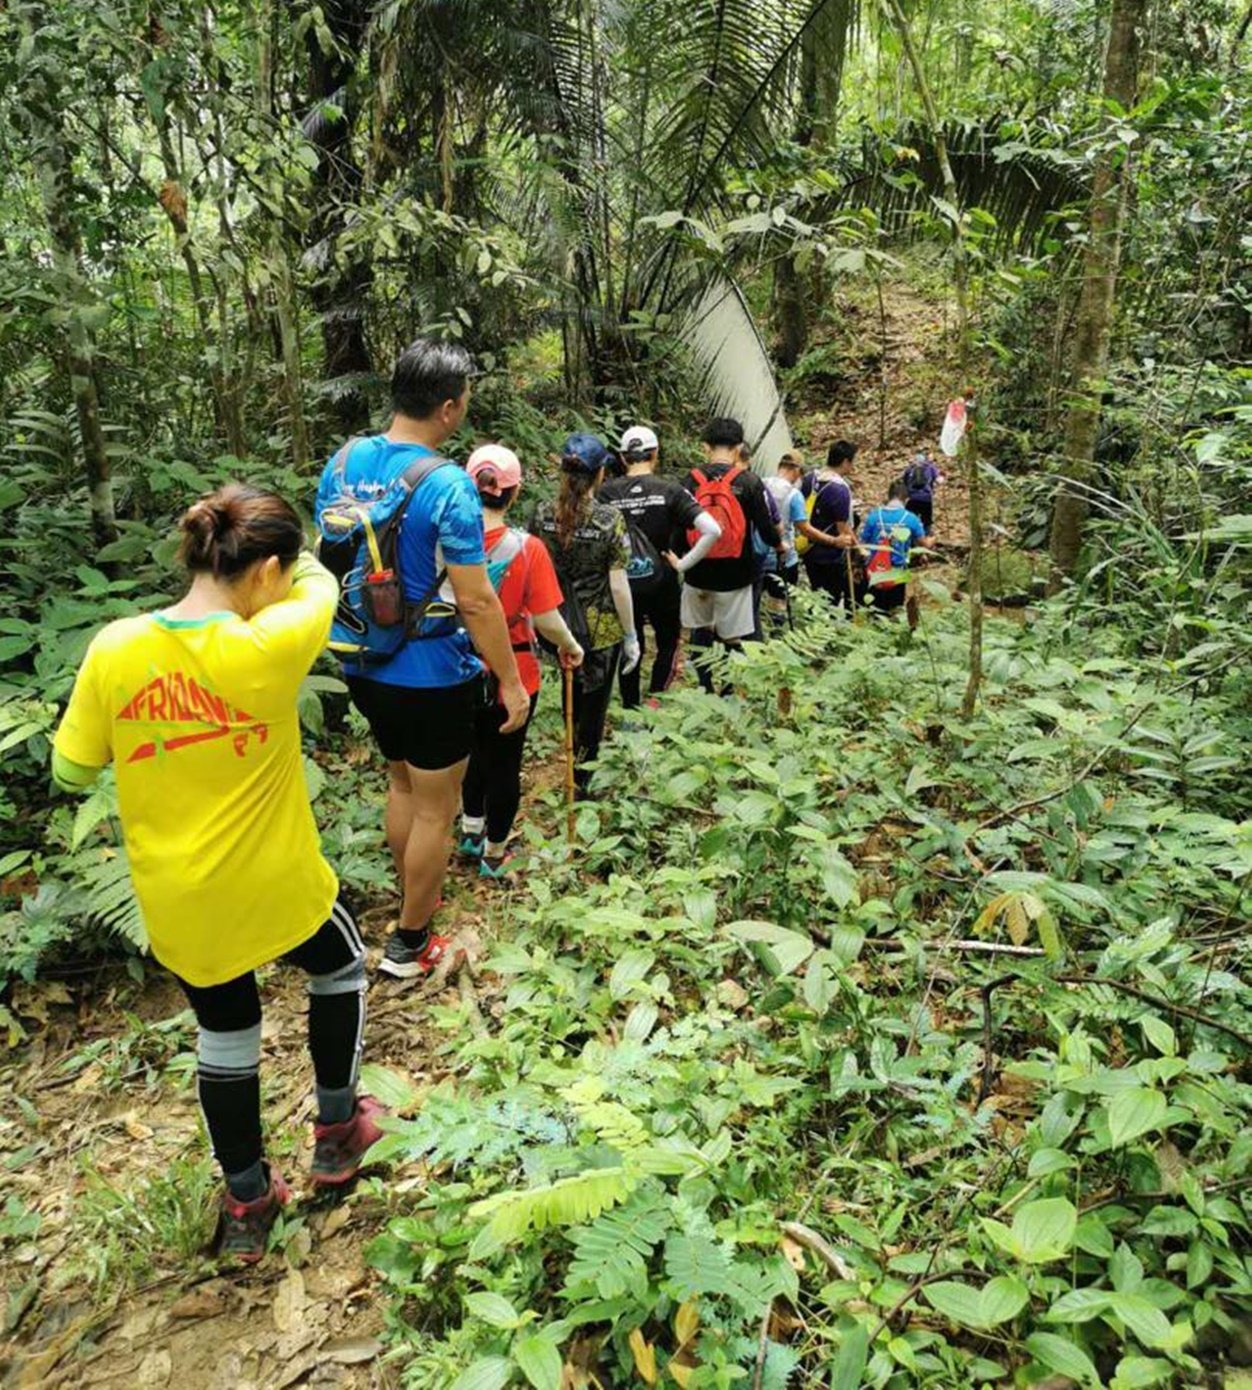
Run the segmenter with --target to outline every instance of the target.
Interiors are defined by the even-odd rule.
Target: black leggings
[[[202,988],[180,980],[199,1024],[198,1093],[214,1153],[227,1176],[245,1172],[262,1157],[259,1068],[262,1010],[255,974],[251,971],[227,982]],[[341,901],[336,903],[328,920],[313,936],[282,957],[305,971],[309,977],[308,1044],[316,1074],[320,1118],[331,1108],[336,1118],[351,1115],[365,1021],[365,950],[354,918]]]
[[[596,760],[598,754],[623,648],[618,643],[611,647],[586,652],[583,666],[575,671],[572,684],[575,754],[575,786],[580,795],[585,793],[590,783],[591,770],[583,764]]]
[[[521,790],[520,777],[528,729],[538,698],[538,692],[530,697],[530,712],[522,727],[508,734],[499,732],[507,712],[498,704],[476,712],[470,757],[462,788],[463,813],[471,817],[486,817],[486,839],[493,844],[503,844],[511,832],[520,802]]]
[[[675,578],[674,583],[664,582],[648,597],[635,597],[632,593],[637,637],[641,646],[641,652],[645,651],[645,623],[650,621],[655,633],[657,648],[649,684],[650,694],[657,694],[667,690],[672,679],[681,632],[680,611],[681,589]],[[643,656],[632,672],[620,674],[620,687],[623,706],[628,709],[638,708],[641,702],[641,688]]]

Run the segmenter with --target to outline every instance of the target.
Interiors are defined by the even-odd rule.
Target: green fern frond
[[[638,1185],[641,1177],[623,1167],[588,1170],[539,1187],[501,1193],[475,1204],[470,1210],[471,1216],[488,1218],[487,1223],[471,1246],[470,1258],[481,1258],[519,1239],[531,1230],[540,1231],[553,1226],[568,1226],[593,1220],[606,1210],[625,1201]]]
[[[604,1215],[591,1225],[571,1232],[575,1253],[567,1275],[566,1294],[593,1287],[602,1298],[615,1298],[629,1291],[642,1299],[647,1285],[647,1259],[672,1226],[672,1217],[655,1192],[645,1190],[635,1194],[626,1206]]]
[[[135,894],[125,850],[121,848],[103,859],[96,854],[81,856],[77,863],[85,896],[84,908],[87,914],[141,951],[148,950],[148,937],[139,903]]]

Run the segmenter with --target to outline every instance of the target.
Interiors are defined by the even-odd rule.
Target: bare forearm
[[[532,618],[534,627],[539,634],[559,650],[566,651],[572,650],[578,645],[559,610],[554,609],[544,613],[534,614]]]

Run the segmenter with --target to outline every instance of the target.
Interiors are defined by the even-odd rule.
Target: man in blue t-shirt
[[[503,734],[519,728],[529,714],[529,699],[520,679],[503,611],[489,578],[485,561],[482,507],[475,487],[461,467],[448,463],[419,481],[403,518],[396,554],[407,600],[419,604],[444,574],[439,596],[408,641],[385,663],[367,666],[345,661],[344,670],[352,701],[366,719],[390,770],[385,832],[404,894],[397,928],[388,939],[380,970],[403,979],[430,972],[449,943],[430,929],[447,867],[452,820],[457,812],[482,685],[483,660],[497,678],[506,713]],[[412,464],[437,452],[460,425],[466,413],[473,360],[461,346],[418,337],[399,357],[392,379],[393,418],[386,433],[350,442],[343,466],[344,489],[359,501],[375,498],[395,484]],[[316,503],[317,519],[340,491],[333,457],[324,470]]]
[[[889,613],[905,604],[908,586],[911,551],[915,544],[929,549],[933,544],[920,519],[907,508],[908,485],[901,479],[891,485],[887,504],[871,511],[861,531],[860,540],[868,552],[866,570],[870,598],[877,613]]]

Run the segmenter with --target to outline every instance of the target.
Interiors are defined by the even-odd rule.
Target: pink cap
[[[519,485],[523,477],[520,462],[515,452],[500,444],[492,443],[480,446],[472,453],[467,464],[467,473],[477,483],[480,494],[490,496],[499,496],[506,490]]]

